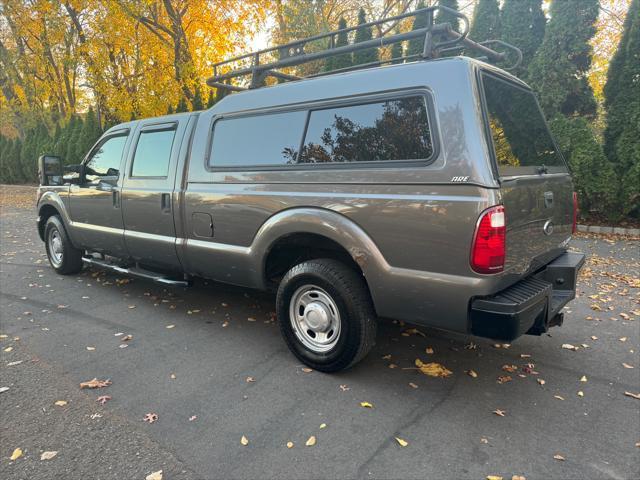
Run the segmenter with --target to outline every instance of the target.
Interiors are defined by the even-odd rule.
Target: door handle
[[[171,211],[171,194],[169,193],[162,193],[161,196],[161,209],[163,213],[170,213]]]
[[[112,190],[112,197],[113,207],[115,208],[119,208],[120,206],[120,201],[119,192],[116,190]]]

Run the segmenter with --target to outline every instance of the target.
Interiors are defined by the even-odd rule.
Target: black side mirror
[[[41,185],[63,185],[63,170],[61,157],[52,155],[45,155],[38,157],[38,172],[39,180]]]
[[[65,175],[65,181],[74,184],[83,184],[85,181],[85,164],[71,164],[63,167]]]

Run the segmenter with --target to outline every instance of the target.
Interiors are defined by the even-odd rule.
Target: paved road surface
[[[273,321],[273,298],[267,294],[201,281],[190,289],[166,289],[142,280],[132,280],[91,269],[67,278],[53,274],[33,224],[32,191],[20,202],[19,190],[12,190],[2,199],[0,266],[1,297],[0,352],[0,387],[10,387],[0,395],[0,478],[7,479],[140,479],[162,468],[165,479],[218,478],[432,478],[481,479],[489,475],[524,475],[528,479],[636,478],[640,477],[640,401],[624,393],[640,393],[639,241],[581,236],[571,243],[591,256],[581,278],[579,299],[570,305],[563,328],[553,329],[550,336],[521,338],[508,348],[496,348],[491,341],[443,334],[419,328],[419,333],[407,333],[408,326],[385,320],[380,326],[377,346],[361,364],[342,374],[307,373],[287,350]],[[450,378],[431,378],[411,369],[416,358],[441,363],[454,373]],[[112,380],[112,385],[99,390],[80,390],[79,383],[94,378]],[[142,421],[146,413],[156,413],[159,419],[153,425]],[[42,451],[58,451],[54,459],[40,461]],[[8,459],[18,446],[24,455],[13,462]],[[99,395],[112,396],[103,407],[95,401]],[[318,439],[313,447],[303,445],[312,434]],[[576,351],[560,348],[567,343],[580,347]],[[134,336],[122,349],[122,335]],[[516,365],[518,372],[503,371],[504,366]],[[512,380],[499,384],[499,376],[510,376]],[[359,402],[371,402],[373,409],[362,408]],[[243,434],[250,441],[246,447],[239,442]],[[403,449],[393,437],[408,441]],[[53,405],[58,400],[68,401],[66,407]],[[465,373],[469,370],[477,372],[477,379]]]

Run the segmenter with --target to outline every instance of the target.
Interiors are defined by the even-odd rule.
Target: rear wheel
[[[59,216],[55,215],[49,218],[45,226],[45,245],[48,258],[51,265],[57,273],[65,275],[78,273],[82,268],[82,250],[76,249],[71,243],[61,220]]]
[[[375,344],[376,324],[375,314],[367,287],[361,275],[342,263],[332,259],[316,259],[301,263],[289,270],[280,283],[277,296],[277,315],[282,334],[287,344],[296,357],[312,368],[320,371],[333,372],[348,368],[362,359]]]

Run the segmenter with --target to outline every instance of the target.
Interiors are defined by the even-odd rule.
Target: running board
[[[89,257],[83,257],[82,260],[85,264],[106,269],[122,274],[147,279],[163,285],[179,287],[187,287],[191,285],[190,280],[179,280],[168,278],[162,274],[138,268],[132,268],[122,267],[101,259]]]

